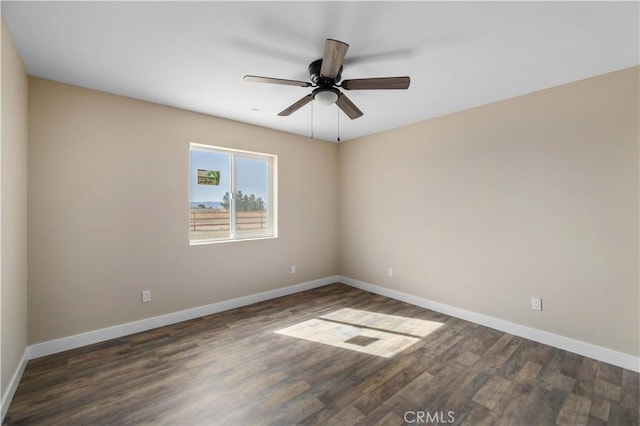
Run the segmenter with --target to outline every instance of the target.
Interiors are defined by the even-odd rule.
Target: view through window
[[[189,234],[191,243],[202,243],[257,238],[276,237],[275,227],[276,216],[274,186],[274,172],[276,157],[271,155],[235,150],[197,144],[190,144],[190,223]]]

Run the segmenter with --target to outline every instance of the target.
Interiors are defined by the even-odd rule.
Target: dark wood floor
[[[639,420],[639,374],[621,368],[336,283],[325,287],[30,361],[5,419],[5,424],[51,425],[55,424],[110,425],[163,424],[177,425],[206,424],[260,425],[265,424],[376,425],[453,423],[457,424],[540,425],[637,425]],[[349,308],[441,323],[442,325],[407,348],[388,358],[293,337],[275,332],[326,315],[343,308]],[[365,349],[378,338],[364,337],[353,341]],[[386,328],[377,323],[361,330],[374,333]],[[406,337],[413,332],[392,331]]]

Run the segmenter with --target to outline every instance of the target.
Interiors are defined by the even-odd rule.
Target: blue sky
[[[224,194],[230,191],[230,155],[221,153],[191,149],[190,154],[190,186],[191,202],[221,201]],[[267,202],[268,182],[268,161],[236,156],[236,189],[248,195],[253,194]],[[218,186],[197,184],[197,169],[220,171],[220,181]]]

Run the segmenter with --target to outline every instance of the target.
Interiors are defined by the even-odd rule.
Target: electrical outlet
[[[296,265],[291,265],[290,269],[290,273],[293,274],[295,274],[297,270],[296,267]]]
[[[142,293],[142,303],[150,302],[151,300],[151,291],[149,290],[143,290]]]
[[[542,299],[540,298],[532,297],[531,300],[531,309],[533,310],[542,311]]]
[[[393,268],[388,268],[388,272],[387,270],[388,277],[393,277],[394,273]]]

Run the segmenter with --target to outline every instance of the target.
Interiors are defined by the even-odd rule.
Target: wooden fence
[[[230,225],[230,215],[227,210],[219,209],[191,209],[190,214],[190,230],[192,239],[221,238],[229,235]],[[240,234],[251,234],[268,227],[268,212],[264,210],[262,211],[246,211],[237,212],[236,217],[236,231]]]

